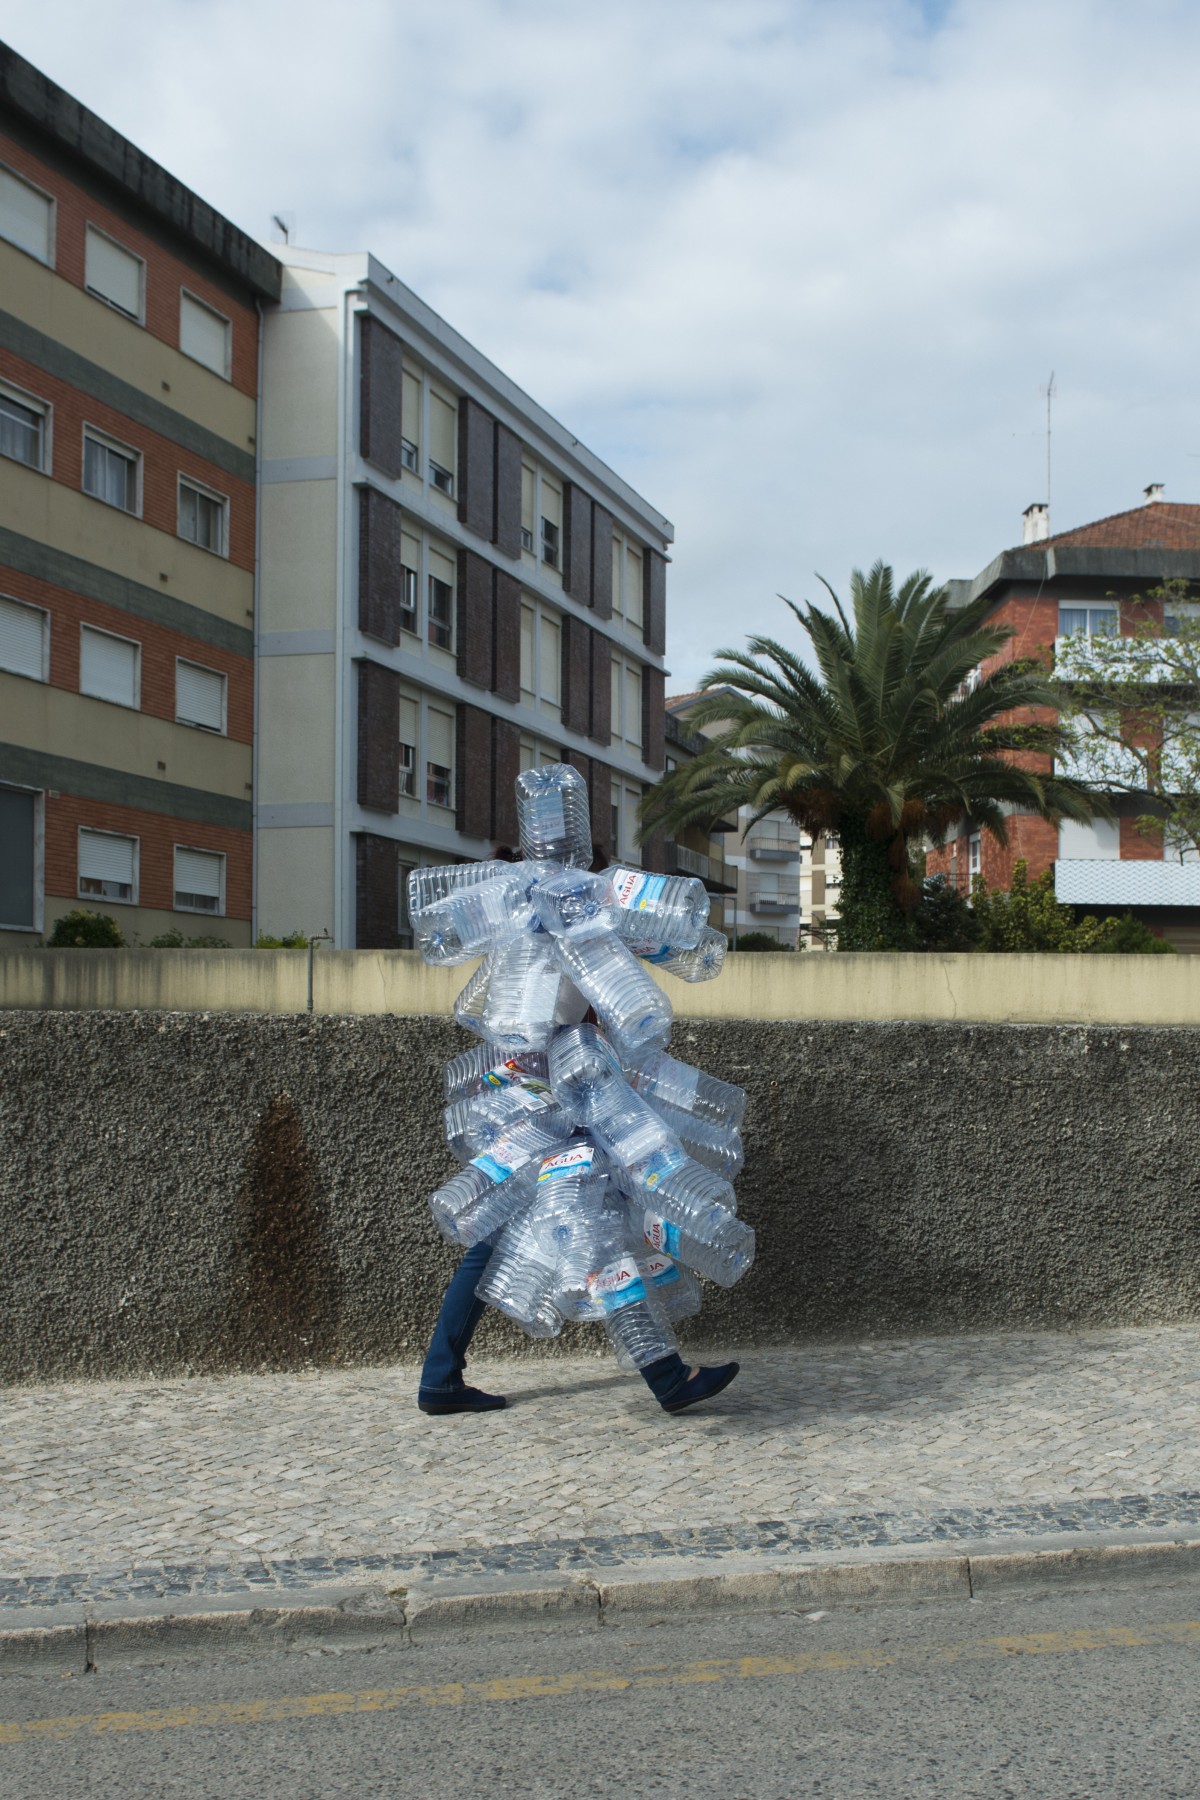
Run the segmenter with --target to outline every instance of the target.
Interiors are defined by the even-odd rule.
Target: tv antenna
[[[1047,513],[1047,523],[1049,518],[1051,499],[1052,453],[1052,408],[1055,391],[1055,373],[1052,369],[1043,391],[1046,404],[1046,482],[1045,486]]]

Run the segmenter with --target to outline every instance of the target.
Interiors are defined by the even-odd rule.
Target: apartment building
[[[656,865],[667,873],[692,876],[701,880],[710,898],[709,924],[729,935],[733,927],[732,913],[737,891],[736,873],[726,858],[726,841],[738,831],[734,820],[719,820],[707,828],[697,825],[686,827],[678,838],[662,838],[655,845]],[[695,758],[702,751],[704,740],[677,715],[675,700],[668,696],[666,703],[666,743],[665,766],[667,772]]]
[[[338,947],[404,947],[412,942],[405,910],[406,873],[416,866],[487,856],[496,842],[516,843],[514,779],[524,767],[568,759],[588,780],[595,840],[601,855],[637,861],[637,805],[664,768],[665,575],[672,525],[373,257],[285,249],[282,296],[264,326],[261,610],[258,646],[260,748],[256,776],[259,922],[267,932],[328,930]]]
[[[1081,639],[1131,634],[1148,610],[1133,601],[1170,579],[1200,582],[1200,505],[1167,503],[1156,483],[1144,489],[1144,504],[1058,534],[1048,534],[1048,509],[1040,503],[1025,510],[1023,544],[1000,553],[974,580],[950,583],[955,603],[963,604],[986,593],[994,622],[1008,626],[1014,635],[987,669],[1014,657],[1061,657],[1063,639],[1071,638],[1076,662]],[[1016,860],[1025,859],[1032,879],[1053,868],[1057,898],[1099,914],[1131,912],[1185,950],[1200,950],[1200,864],[1166,852],[1162,833],[1146,835],[1135,822],[1143,807],[1133,796],[1115,799],[1116,816],[1087,824],[1065,821],[1057,827],[1033,815],[1015,813],[1008,819],[1008,846],[1002,846],[989,834],[964,832],[928,855],[928,873],[945,873],[964,892],[978,873],[993,887],[1007,888]]]
[[[260,302],[278,298],[281,270],[270,255],[7,47],[0,45],[0,944],[21,948],[78,905],[112,914],[133,943],[171,929],[251,942],[257,392]]]

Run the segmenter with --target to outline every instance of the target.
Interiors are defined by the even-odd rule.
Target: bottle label
[[[681,1165],[685,1159],[683,1152],[670,1149],[663,1149],[656,1152],[644,1163],[637,1166],[636,1175],[640,1185],[651,1191],[655,1190],[663,1178]]]
[[[629,946],[633,954],[641,960],[653,964],[665,964],[675,952],[670,944],[640,944]]]
[[[652,905],[661,898],[665,890],[667,877],[659,875],[653,875],[630,869],[619,868],[613,877],[613,886],[618,903],[625,909],[641,911]]]
[[[510,1177],[513,1172],[512,1167],[501,1162],[486,1153],[482,1153],[472,1159],[472,1165],[481,1169],[493,1183],[500,1183]]]
[[[578,1175],[587,1175],[591,1170],[595,1154],[593,1146],[586,1144],[577,1145],[546,1160],[542,1163],[537,1179],[539,1184]]]
[[[661,1215],[648,1209],[644,1215],[643,1227],[645,1240],[654,1250],[678,1257],[680,1250],[680,1233],[678,1227],[672,1224]]]
[[[656,1289],[662,1289],[680,1280],[679,1269],[670,1256],[660,1252],[638,1261],[644,1280],[651,1282]]]
[[[646,1300],[646,1290],[636,1259],[629,1255],[587,1276],[588,1297],[599,1305],[605,1313],[612,1313],[622,1308]]]
[[[483,1076],[484,1084],[497,1088],[516,1086],[535,1094],[550,1094],[550,1088],[547,1082],[524,1071],[514,1058],[490,1070]]]

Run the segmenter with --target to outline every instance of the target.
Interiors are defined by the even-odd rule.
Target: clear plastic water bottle
[[[686,982],[695,983],[714,979],[721,973],[728,947],[728,940],[723,933],[706,925],[697,944],[692,949],[683,949],[670,945],[630,945],[639,958]]]
[[[702,1297],[699,1281],[693,1272],[663,1253],[650,1251],[643,1245],[644,1254],[638,1254],[638,1264],[644,1283],[667,1323],[673,1325],[683,1318],[695,1316],[701,1311]],[[635,1372],[638,1366],[626,1350],[624,1343],[619,1342],[614,1346],[617,1365],[629,1374]]]
[[[616,1097],[612,1105],[595,1111],[590,1122],[590,1133],[603,1150],[622,1181],[652,1192],[670,1171],[683,1165],[686,1159],[680,1141],[644,1098],[626,1086]]]
[[[602,876],[582,870],[568,870],[539,881],[532,890],[531,901],[542,928],[555,936],[584,939],[615,929],[616,905],[610,883]]]
[[[509,1222],[500,1234],[491,1258],[476,1291],[477,1296],[519,1324],[529,1335],[548,1338],[559,1335],[565,1318],[552,1299],[556,1282],[556,1261],[546,1255],[532,1226],[531,1211],[526,1211]]]
[[[623,1249],[588,1277],[588,1296],[600,1309],[606,1334],[624,1366],[640,1369],[678,1350],[678,1342],[652,1290],[647,1288],[637,1256],[632,1249]]]
[[[658,875],[622,866],[611,866],[602,873],[611,881],[619,909],[617,931],[629,944],[650,945],[671,945],[680,951],[697,946],[708,919],[709,897],[701,881],[695,877]]]
[[[446,1142],[452,1153],[465,1164],[481,1153],[490,1149],[513,1127],[544,1112],[554,1104],[548,1087],[540,1086],[538,1092],[519,1085],[499,1090],[486,1089],[468,1098],[451,1101],[444,1109],[443,1117]]]
[[[487,1087],[495,1088],[510,1085],[532,1086],[536,1083],[548,1083],[547,1057],[542,1052],[523,1052],[512,1055],[503,1046],[484,1042],[463,1052],[448,1063],[444,1072],[444,1098],[446,1102],[468,1098]]]
[[[586,781],[572,766],[560,762],[525,771],[517,778],[516,787],[521,857],[530,861],[553,861],[573,868],[588,869],[593,857],[591,826]]]
[[[552,939],[559,963],[571,982],[595,1009],[605,1033],[623,1064],[637,1061],[651,1050],[664,1046],[672,1030],[672,1010],[668,1000],[623,942],[608,934],[579,941],[564,938]]]
[[[590,1124],[593,1118],[616,1107],[629,1087],[616,1054],[595,1025],[582,1024],[555,1032],[547,1059],[549,1080],[557,1102],[582,1126]]]
[[[494,954],[489,954],[484,958],[465,984],[454,1004],[454,1016],[457,1023],[478,1037],[487,1039],[483,1024],[483,1015],[489,995],[491,974],[494,964]]]
[[[731,1186],[711,1171],[690,1161],[665,1175],[652,1193],[642,1192],[642,1230],[647,1243],[723,1287],[731,1287],[752,1264],[754,1253],[754,1232],[719,1195],[733,1199]],[[636,1205],[637,1192],[622,1184],[632,1203]]]
[[[745,1090],[706,1073],[673,1057],[664,1050],[648,1056],[630,1075],[631,1084],[652,1101],[662,1101],[715,1124],[728,1124],[740,1127],[744,1119],[746,1100]]]
[[[426,962],[436,966],[451,966],[471,959],[520,929],[528,919],[528,898],[520,876],[514,873],[513,865],[500,865],[505,872],[489,880],[466,886],[410,913],[415,944]]]
[[[511,870],[514,865],[498,859],[417,868],[410,871],[407,882],[408,903],[410,914],[418,912],[451,895],[493,879]]]
[[[556,1273],[554,1301],[567,1316],[574,1316],[579,1302],[586,1294],[587,1276],[600,1260],[600,1249],[612,1230],[607,1178],[602,1155],[584,1134],[577,1134],[564,1149],[543,1161],[538,1174],[533,1205],[526,1216],[546,1258],[554,1262]]]
[[[651,1101],[653,1108],[678,1138],[688,1156],[732,1182],[744,1165],[744,1152],[738,1127],[697,1118],[692,1114],[661,1101]]]
[[[551,1107],[534,1117],[511,1127],[431,1196],[430,1207],[438,1227],[449,1240],[469,1246],[490,1236],[529,1202],[541,1161],[570,1135],[574,1124],[558,1107]]]
[[[494,952],[487,999],[481,1019],[488,1038],[512,1052],[545,1051],[554,1032],[563,974],[553,950],[554,941],[547,934],[524,932],[509,939]]]

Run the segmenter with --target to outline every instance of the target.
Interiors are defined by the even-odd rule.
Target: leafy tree
[[[1010,891],[989,890],[982,876],[976,876],[972,886],[972,907],[978,926],[978,948],[984,951],[1014,953],[1172,953],[1175,947],[1155,938],[1147,926],[1129,915],[1099,919],[1089,914],[1077,920],[1074,907],[1057,902],[1051,869],[1030,883],[1024,859],[1015,864]]]
[[[975,949],[979,936],[979,920],[965,896],[942,874],[924,878],[920,899],[913,914],[918,949],[932,952],[964,952]]]
[[[1061,641],[1056,654],[1056,672],[1062,685],[1059,702],[1073,755],[1063,766],[1107,792],[1131,796],[1142,803],[1136,825],[1148,836],[1164,835],[1168,859],[1200,855],[1200,607],[1189,599],[1189,583],[1171,579],[1126,603],[1134,620],[1131,635],[1080,634]]]
[[[978,671],[1012,636],[1007,628],[988,622],[986,598],[952,612],[946,591],[918,571],[895,589],[892,569],[880,562],[852,576],[850,613],[829,588],[832,610],[785,602],[811,643],[817,666],[814,673],[797,651],[772,638],[752,636],[747,651],[721,650],[722,663],[700,683],[709,695],[691,712],[691,724],[716,726],[702,754],[673,770],[642,802],[642,836],[712,822],[745,805],[754,821],[782,811],[809,833],[835,832],[841,842],[839,950],[899,950],[919,947],[913,914],[920,895],[914,860],[924,839],[938,840],[963,821],[1005,842],[1007,810],[1087,820],[1107,804],[1083,782],[1049,773],[1049,761],[1065,738],[1054,711],[1058,691],[1046,671],[1027,662],[1000,662],[984,677]]]
[[[46,941],[47,947],[125,947],[126,939],[112,917],[80,908],[58,918]]]

